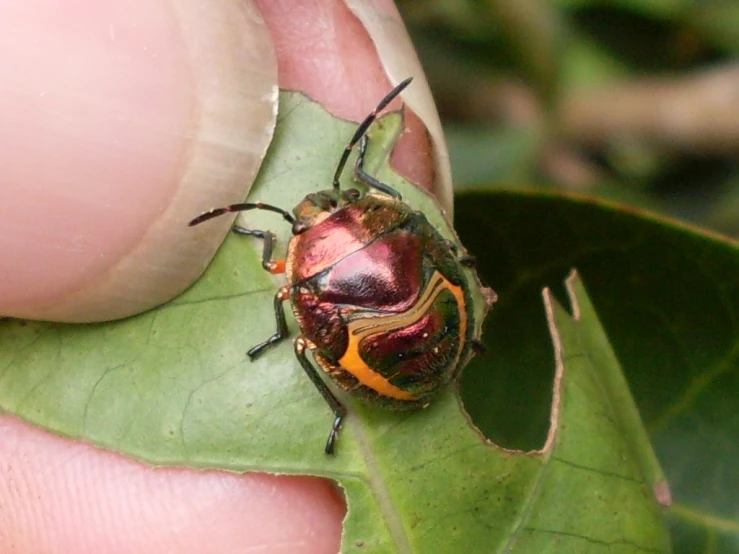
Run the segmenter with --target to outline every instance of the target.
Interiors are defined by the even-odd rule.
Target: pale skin
[[[279,477],[255,473],[240,475],[216,471],[201,472],[185,469],[154,468],[111,452],[101,451],[89,445],[54,436],[11,417],[0,417],[0,552],[32,553],[97,552],[218,553],[244,552],[335,553],[339,549],[342,519],[346,508],[340,493],[330,481],[304,477]],[[277,47],[280,88],[304,90],[337,115],[359,121],[391,87],[372,44],[361,26],[339,0],[260,0],[259,5]],[[412,131],[393,156],[395,168],[412,180],[428,187],[433,177],[429,145],[417,119],[407,122]],[[53,17],[74,19],[74,26],[108,27],[117,14],[99,8],[101,0],[77,0]],[[19,3],[0,18],[0,36],[13,38],[33,24],[39,10],[47,10],[54,2]],[[54,148],[53,137],[45,141],[32,140],[21,150],[14,149],[14,137],[23,135],[24,117],[12,132],[0,133],[0,148],[34,164]],[[62,35],[70,30],[51,22],[43,39],[56,42],[49,52],[50,64],[65,63],[68,41],[52,35],[57,28]],[[90,122],[76,121],[74,126],[87,132],[90,144],[108,140],[107,129]],[[50,245],[36,242],[20,236],[31,263],[43,264],[43,253]],[[44,183],[30,182],[18,194],[28,194],[27,202],[33,205]],[[65,190],[68,211],[86,200],[83,191]],[[172,147],[164,138],[147,147],[155,158],[160,147],[164,160]],[[28,285],[42,288],[49,285],[44,280],[64,279],[63,267]],[[151,181],[150,166],[130,168],[141,182]],[[65,160],[46,160],[50,173],[68,171]],[[0,182],[23,182],[24,174],[8,175],[0,162]],[[0,107],[3,95],[24,95],[21,89],[0,86]],[[61,227],[55,230],[60,242],[68,241],[74,230]],[[172,118],[187,111],[173,103],[151,109],[172,109]],[[149,11],[143,9],[137,20],[144,29]],[[138,10],[140,2],[133,2],[125,10]],[[166,169],[176,176],[177,166]],[[167,0],[147,0],[144,5]],[[14,254],[0,251],[0,258]],[[0,277],[0,296],[5,294]],[[101,50],[99,56],[114,55]],[[1,231],[12,235],[12,227]]]

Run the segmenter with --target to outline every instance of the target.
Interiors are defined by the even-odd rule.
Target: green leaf
[[[59,434],[82,439],[152,463],[245,471],[321,475],[335,479],[345,489],[349,511],[343,539],[344,552],[477,552],[483,544],[488,551],[543,552],[669,552],[669,544],[653,492],[663,481],[616,361],[581,284],[574,276],[569,282],[574,318],[544,295],[556,356],[553,364],[549,339],[525,347],[549,353],[540,365],[557,368],[551,422],[544,446],[529,452],[505,450],[485,440],[471,424],[451,387],[420,413],[395,413],[359,405],[346,398],[350,411],[334,457],[322,454],[332,416],[296,361],[289,343],[273,348],[254,363],[248,363],[244,350],[267,337],[274,325],[272,302],[279,281],[260,268],[261,245],[257,239],[229,236],[204,276],[185,294],[158,309],[116,323],[68,325],[7,320],[0,322],[0,408]],[[277,134],[251,198],[291,208],[307,193],[329,186],[337,158],[356,126],[333,118],[314,103],[295,93],[283,93]],[[396,114],[373,128],[367,170],[399,189],[411,205],[424,211],[446,236],[454,236],[431,198],[393,174],[385,160],[404,124]],[[282,252],[290,235],[288,226],[276,214],[248,212],[248,226],[276,230]],[[496,347],[475,365],[494,375],[508,361]],[[485,269],[495,244],[477,251]],[[183,240],[197,240],[197,231],[182,224]],[[478,321],[485,308],[480,291],[475,291]],[[543,313],[535,290],[531,318]],[[538,368],[522,366],[524,374]]]
[[[535,294],[544,286],[552,286],[560,299],[566,297],[559,284],[572,267],[577,267],[631,386],[665,472],[675,501],[669,513],[675,552],[689,554],[700,552],[737,553],[739,525],[736,520],[736,494],[739,489],[737,397],[739,393],[739,249],[734,241],[628,208],[596,200],[541,193],[515,193],[501,191],[464,195],[458,199],[456,226],[464,243],[477,258],[482,278],[497,291],[500,299],[487,324],[484,337],[494,372],[480,359],[473,360],[462,378],[462,395],[473,418],[488,437],[510,448],[536,448],[547,435],[552,373],[547,364],[550,354],[544,343],[548,333]]]
[[[625,10],[632,10],[637,13],[641,13],[647,16],[663,18],[674,17],[680,15],[691,7],[691,0],[558,0],[556,3],[562,7],[570,9],[575,8],[590,8],[596,6],[603,6]]]

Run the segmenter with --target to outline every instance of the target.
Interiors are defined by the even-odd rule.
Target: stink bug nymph
[[[261,202],[236,204],[208,211],[189,222],[190,227],[226,213],[257,209],[278,213],[293,226],[285,260],[272,260],[275,237],[271,232],[234,226],[234,232],[263,240],[262,266],[271,273],[286,273],[287,284],[279,288],[274,299],[276,333],[246,352],[252,361],[268,347],[289,337],[283,302],[289,299],[301,333],[294,341],[295,356],[335,415],[325,448],[326,454],[332,454],[346,410],[305,354],[310,349],[316,364],[336,385],[364,402],[388,409],[410,410],[424,407],[440,389],[454,379],[480,344],[476,339],[470,284],[462,269],[472,264],[460,245],[442,237],[421,212],[412,209],[395,189],[365,172],[366,132],[377,116],[413,80],[409,77],[388,93],[358,127],[339,159],[331,189],[308,194],[292,212]],[[359,150],[354,169],[354,180],[369,187],[365,194],[356,189],[341,190],[339,181],[352,150],[358,145]]]

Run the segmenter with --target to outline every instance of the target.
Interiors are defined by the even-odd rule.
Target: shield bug
[[[474,264],[458,242],[445,239],[421,212],[411,208],[396,190],[363,170],[368,139],[366,133],[378,115],[413,79],[408,78],[390,91],[360,124],[340,157],[330,189],[308,194],[291,212],[262,202],[235,204],[205,212],[188,223],[193,226],[227,213],[258,209],[277,213],[293,226],[285,260],[272,260],[275,238],[273,232],[234,226],[234,232],[263,240],[262,266],[271,273],[286,273],[287,284],[279,288],[274,298],[276,333],[246,352],[252,361],[266,349],[289,336],[283,304],[289,299],[301,333],[293,342],[296,358],[335,415],[325,448],[326,454],[332,454],[346,410],[306,355],[310,349],[316,364],[337,386],[369,404],[393,410],[410,410],[425,407],[436,393],[455,378],[480,344],[477,340],[470,281],[463,268]],[[342,190],[339,181],[350,155],[358,144],[358,154],[354,168],[354,179],[368,188],[365,193],[353,188]]]

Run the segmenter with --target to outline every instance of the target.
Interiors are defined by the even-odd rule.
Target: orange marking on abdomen
[[[364,336],[352,334],[350,330],[349,339],[349,343],[345,354],[339,361],[340,366],[355,377],[361,384],[375,391],[381,395],[399,400],[413,400],[415,395],[397,387],[391,383],[384,376],[370,368],[367,364],[361,357],[359,351],[359,344]]]
[[[359,349],[361,341],[366,337],[401,328],[413,323],[425,314],[442,291],[449,290],[454,296],[457,302],[460,313],[460,344],[455,363],[459,363],[459,359],[466,339],[466,312],[464,302],[464,295],[461,288],[452,284],[441,273],[435,272],[421,297],[416,303],[405,312],[398,314],[391,314],[356,320],[348,324],[349,340],[345,354],[339,361],[340,366],[355,377],[363,385],[372,389],[381,395],[399,400],[411,401],[417,396],[390,383],[388,379],[373,369],[362,359]]]

